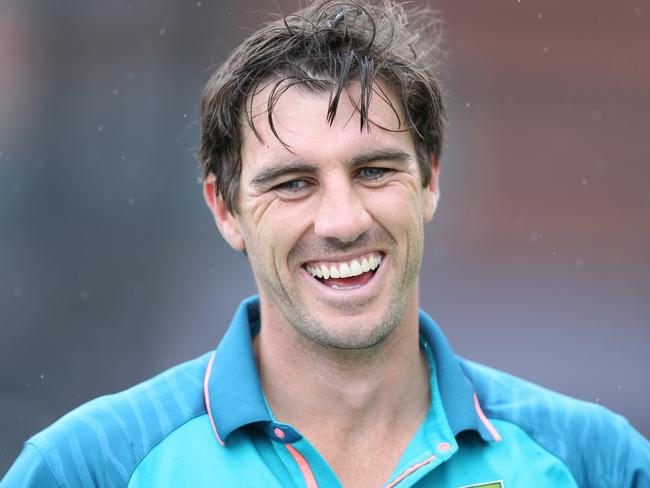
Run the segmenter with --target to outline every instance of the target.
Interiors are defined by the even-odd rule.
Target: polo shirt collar
[[[237,429],[246,425],[259,422],[269,423],[272,419],[264,397],[253,351],[253,338],[260,326],[259,300],[256,295],[243,301],[239,306],[227,330],[208,365],[204,382],[204,392],[206,407],[214,430],[220,443],[224,443],[230,434]]]
[[[420,309],[419,318],[420,335],[430,346],[435,361],[439,391],[447,418],[452,431],[455,436],[464,431],[470,430],[477,431],[484,441],[501,440],[499,434],[482,412],[473,384],[464,372],[458,359],[454,353],[441,329],[427,313]]]
[[[265,400],[254,356],[252,340],[260,328],[259,296],[253,296],[243,301],[238,308],[229,327],[208,364],[204,382],[205,403],[212,426],[220,443],[224,444],[231,433],[249,424],[262,423],[267,431],[272,431],[273,419]],[[471,382],[463,371],[446,338],[435,322],[421,309],[419,316],[421,337],[430,345],[436,364],[438,386],[448,421],[454,436],[466,430],[475,430],[486,441],[499,440],[498,435],[482,413]]]

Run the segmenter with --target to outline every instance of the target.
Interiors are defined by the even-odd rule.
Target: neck
[[[417,300],[409,306],[400,325],[385,341],[371,348],[362,350],[344,350],[328,348],[314,343],[303,337],[270,310],[267,317],[262,309],[263,326],[254,343],[263,389],[276,419],[294,425],[311,440],[333,436],[344,437],[366,436],[372,431],[403,429],[413,434],[424,418],[429,405],[428,370],[426,360],[419,346],[418,315]]]

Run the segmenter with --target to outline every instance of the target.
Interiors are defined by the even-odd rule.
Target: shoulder
[[[203,398],[203,378],[210,353],[194,360],[181,364],[123,392],[98,398],[79,407],[27,441],[25,448],[8,474],[35,471],[35,463],[40,463],[39,476],[46,474],[57,484],[63,486],[126,485],[138,462],[163,439],[187,422],[206,413]]]
[[[481,401],[482,408],[494,418],[510,421],[529,430],[543,430],[547,432],[555,425],[564,428],[569,426],[577,430],[590,426],[596,427],[601,423],[603,429],[610,429],[626,422],[624,418],[599,405],[566,396],[507,373],[464,359],[460,359],[461,366],[473,384]]]
[[[634,478],[650,483],[650,443],[633,428],[625,418],[599,405],[566,396],[509,374],[460,358],[460,364],[474,386],[484,412],[488,418],[515,426],[544,449],[564,462],[581,486],[641,486],[634,483]]]

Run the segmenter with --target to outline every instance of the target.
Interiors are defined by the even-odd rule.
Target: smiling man
[[[243,301],[218,349],[124,392],[89,402],[28,441],[2,486],[114,486],[407,487],[650,487],[650,444],[622,418],[601,407],[568,398],[455,356],[440,329],[418,305],[419,274],[424,248],[424,226],[433,218],[438,200],[438,183],[444,112],[433,63],[438,46],[409,28],[402,7],[386,2],[377,7],[365,3],[320,0],[291,16],[266,25],[242,44],[210,79],[204,92],[202,149],[205,199],[224,238],[236,250],[247,254],[260,295]]]
[[[424,224],[432,218],[437,197],[437,166],[434,154],[427,158],[429,181],[424,187],[412,133],[399,125],[404,116],[393,88],[377,80],[376,91],[385,95],[369,102],[367,116],[368,130],[360,130],[361,119],[355,102],[363,89],[356,80],[347,84],[332,121],[325,118],[331,101],[327,90],[299,85],[288,88],[274,106],[272,116],[277,127],[275,135],[267,117],[254,117],[266,114],[270,94],[280,81],[277,74],[269,77],[251,100],[255,128],[244,127],[241,161],[242,165],[236,211],[230,211],[214,187],[218,178],[211,170],[205,181],[205,196],[223,235],[233,248],[247,252],[259,291],[261,326],[254,343],[263,390],[275,418],[299,431],[324,457],[345,486],[381,486],[391,475],[401,456],[425,418],[429,407],[429,374],[425,353],[420,350],[418,326],[418,276],[423,250]],[[334,475],[320,475],[334,484]]]
[[[253,129],[245,129],[237,212],[231,213],[216,193],[214,172],[208,175],[205,186],[206,199],[224,236],[236,250],[247,251],[260,293],[260,303],[265,325],[259,336],[261,342],[294,343],[303,339],[301,353],[321,355],[322,351],[380,349],[403,322],[417,323],[417,278],[423,251],[423,225],[432,218],[437,194],[437,167],[434,155],[427,161],[433,168],[429,183],[424,189],[411,133],[401,129],[398,116],[390,108],[400,106],[389,87],[381,88],[389,99],[372,101],[368,108],[369,131],[359,131],[360,119],[354,104],[361,91],[357,82],[351,82],[339,103],[336,117],[330,124],[325,118],[329,104],[328,93],[297,86],[288,89],[278,101],[272,114],[278,126],[276,138],[266,119],[260,118]],[[275,79],[271,78],[268,83],[253,99],[253,110],[263,115]],[[411,327],[410,340],[417,350],[417,327]]]

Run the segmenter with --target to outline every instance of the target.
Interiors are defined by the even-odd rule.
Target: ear
[[[216,191],[216,176],[211,173],[205,179],[203,183],[203,191],[205,201],[213,216],[220,233],[232,248],[238,251],[245,251],[245,242],[238,218],[230,212],[222,198]]]
[[[439,164],[436,156],[432,153],[431,157],[432,171],[430,183],[423,191],[423,218],[425,223],[431,221],[435,213],[440,195],[439,188]]]

